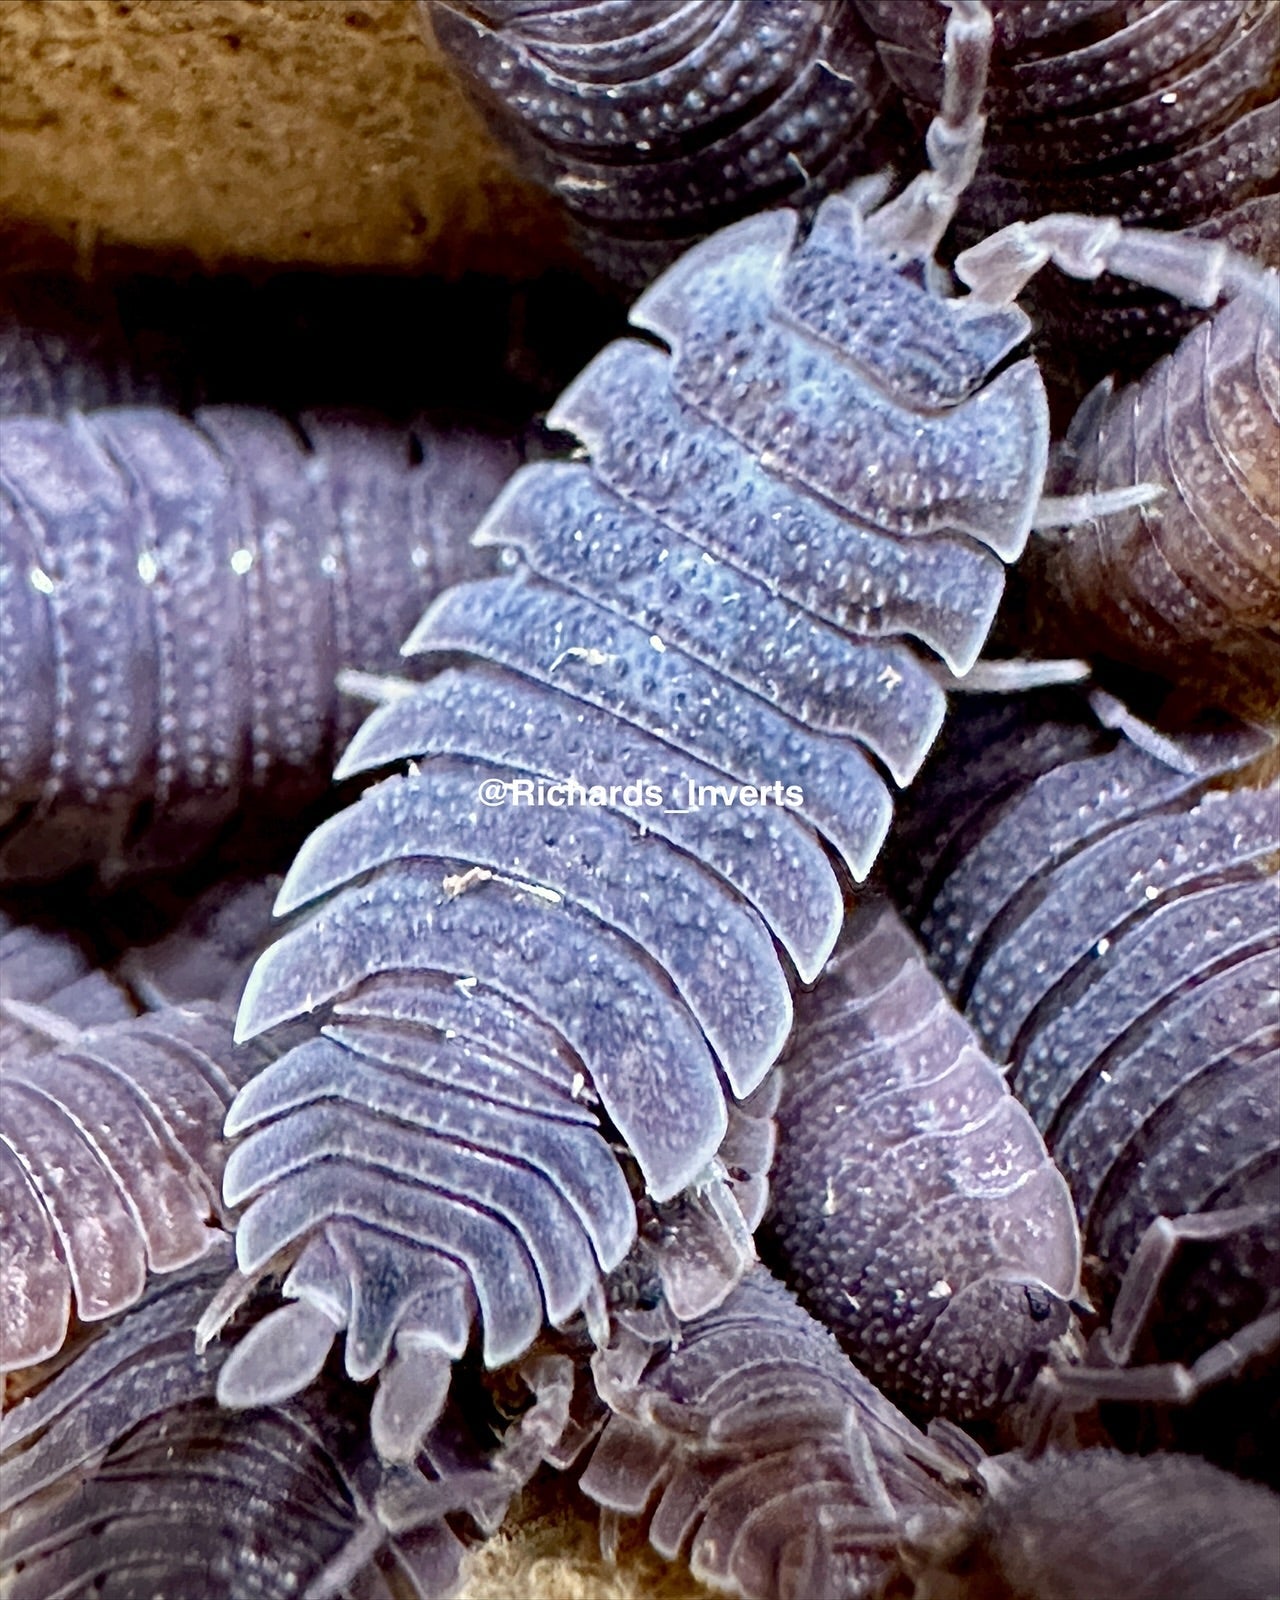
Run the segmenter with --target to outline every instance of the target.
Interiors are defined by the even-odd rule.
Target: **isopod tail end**
[[[372,1406],[370,1420],[372,1440],[380,1458],[389,1463],[410,1465],[415,1460],[430,1430],[439,1417],[449,1393],[453,1363],[449,1356],[440,1350],[424,1349],[396,1355],[382,1374]]]
[[[299,1302],[279,1308],[254,1327],[237,1346],[219,1375],[216,1394],[220,1404],[229,1409],[239,1410],[286,1401],[313,1382],[323,1367],[339,1328],[315,1306]]]

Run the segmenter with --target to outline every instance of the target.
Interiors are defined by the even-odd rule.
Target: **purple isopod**
[[[470,1396],[470,1414],[454,1407],[414,1457],[390,1469],[376,1462],[369,1437],[369,1394],[341,1377],[326,1381],[302,1399],[238,1416],[216,1407],[213,1390],[234,1338],[199,1349],[192,1335],[199,1312],[230,1263],[230,1241],[223,1238],[203,1261],[151,1283],[141,1300],[84,1339],[70,1359],[22,1374],[24,1394],[0,1422],[0,1579],[14,1600],[44,1600],[49,1594],[124,1599],[141,1593],[198,1594],[210,1600],[264,1600],[285,1593],[370,1600],[440,1600],[457,1586],[467,1550],[446,1519],[456,1514],[482,1535],[493,1532],[514,1497],[564,1430],[571,1387],[564,1359],[542,1355],[523,1367],[524,1406],[516,1422],[504,1421],[487,1399]],[[251,1306],[237,1319],[236,1332],[258,1312]]]
[[[889,97],[875,47],[852,6],[824,0],[695,0],[695,4],[563,4],[533,8],[514,0],[431,0],[423,15],[498,133],[516,152],[531,175],[565,201],[583,252],[616,281],[638,290],[696,239],[741,216],[779,202],[805,210],[881,159],[876,134]]]
[[[1249,1385],[1209,1387],[1275,1353],[1280,1336],[1276,1188],[1280,989],[1276,982],[1280,801],[1275,784],[1243,783],[1238,776],[1269,744],[1257,729],[1203,726],[1170,739],[1144,727],[1104,698],[1096,702],[1119,737],[1083,710],[990,735],[989,717],[957,732],[921,791],[920,834],[931,834],[933,857],[907,894],[933,965],[995,1057],[1009,1062],[1010,1085],[1032,1114],[1069,1183],[1109,1327],[1095,1339],[1090,1366],[1134,1366],[1132,1373],[1065,1369],[1060,1382],[1074,1393],[1188,1402],[1207,1389],[1205,1412],[1243,1407],[1239,1429],[1219,1429],[1254,1474],[1272,1472],[1265,1432],[1248,1426],[1262,1401]],[[970,768],[976,738],[990,788],[958,801],[946,774],[954,762]],[[1184,1425],[1193,1439],[1201,1425],[1193,1414]]]
[[[872,899],[861,905],[816,989],[799,1002],[796,1032],[784,1062],[768,1235],[781,1268],[806,1305],[834,1331],[861,1369],[891,1396],[920,1410],[963,1418],[992,1412],[1023,1388],[1070,1319],[1070,1301],[1079,1294],[1080,1244],[1070,1194],[1030,1118],[924,961],[923,953],[889,903]]]
[[[140,1298],[151,1274],[171,1273],[201,1258],[218,1244],[227,1220],[219,1194],[227,1151],[221,1125],[235,1093],[263,1065],[264,1051],[232,1044],[230,1015],[209,1006],[166,1011],[77,1031],[43,1052],[7,1061],[0,1097],[5,1115],[0,1150],[6,1224],[0,1242],[0,1363],[5,1371],[27,1367],[56,1353],[67,1336],[70,1315],[88,1324],[113,1316]]]
[[[10,418],[0,428],[0,881],[40,880],[92,862],[106,879],[187,859],[213,841],[247,804],[284,817],[322,792],[334,753],[357,719],[335,684],[344,668],[380,673],[395,665],[399,642],[426,600],[451,581],[485,570],[488,562],[466,542],[476,516],[517,459],[508,441],[424,423],[409,431],[339,413],[302,418],[298,428],[266,412],[218,406],[188,419],[158,408],[107,410],[67,419]]]
[[[1280,498],[1275,466],[1280,453],[1280,282],[1273,270],[1194,329],[1139,382],[1113,393],[1107,384],[1084,403],[1068,435],[1056,477],[1064,493],[1090,493],[1141,482],[1160,490],[1154,501],[1033,539],[1029,555],[1033,584],[1050,638],[1065,638],[1177,681],[1187,699],[1199,698],[1272,723],[1280,712]]]
[[[720,1307],[685,1325],[673,1345],[652,1347],[625,1331],[594,1359],[595,1379],[612,1412],[580,1483],[610,1518],[646,1516],[650,1543],[665,1559],[686,1558],[698,1579],[744,1600],[859,1600],[880,1593],[898,1570],[897,1545],[907,1519],[925,1514],[951,1520],[960,1512],[953,1482],[964,1474],[861,1376],[832,1339],[762,1267],[756,1267]]]

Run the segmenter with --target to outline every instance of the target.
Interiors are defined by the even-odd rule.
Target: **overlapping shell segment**
[[[21,1369],[55,1354],[67,1339],[69,1318],[91,1324],[114,1316],[141,1298],[151,1274],[169,1274],[200,1259],[218,1244],[228,1217],[222,1210],[221,1187],[227,1152],[221,1126],[235,1094],[263,1065],[263,1050],[233,1045],[230,1013],[203,1006],[167,1010],[79,1031],[70,1026],[66,1038],[6,1059],[1,1095],[0,1183],[5,1224],[0,1240],[0,1369]]]
[[[386,672],[420,607],[448,583],[485,569],[467,540],[479,511],[518,459],[508,441],[423,423],[412,431],[349,415],[316,415],[297,427],[271,413],[230,406],[204,409],[191,420],[158,407],[0,420],[0,882],[48,879],[91,862],[106,879],[191,858],[254,805],[281,818],[323,793],[335,750],[356,723],[335,686],[342,669]]]
[[[1162,739],[1131,723],[1137,740],[1108,734],[1087,716],[1065,709],[1043,721],[978,715],[921,790],[927,821],[907,825],[904,851],[919,843],[906,894],[933,964],[993,1054],[1008,1061],[1011,1086],[1035,1119],[1069,1184],[1087,1249],[1101,1267],[1102,1310],[1127,1272],[1145,1270],[1164,1227],[1195,1217],[1181,1250],[1165,1261],[1141,1345],[1141,1358],[1193,1363],[1221,1339],[1236,1340],[1239,1371],[1267,1350],[1280,1296],[1280,1197],[1276,1185],[1280,1088],[1280,918],[1280,791],[1235,775],[1267,748],[1259,731],[1237,726]],[[1234,1426],[1216,1433],[1259,1476],[1276,1470],[1255,1397]],[[1214,1405],[1237,1405],[1229,1392]]]
[[[497,131],[521,157],[528,172],[565,200],[584,251],[614,279],[637,290],[693,241],[736,218],[781,202],[804,209],[877,163],[872,139],[888,102],[888,83],[853,6],[819,0],[705,0],[617,5],[605,0],[546,5],[519,0],[433,0],[423,10],[439,43],[455,62]]]
[[[10,1069],[27,1056],[39,1054],[83,1028],[125,1020],[135,1014],[137,1008],[121,983],[97,966],[87,947],[64,930],[19,921],[0,909],[0,1057]]]
[[[1072,494],[1149,483],[1161,492],[1147,505],[1091,520],[1035,544],[1032,566],[1049,632],[1084,639],[1099,653],[1145,668],[1179,684],[1186,698],[1225,706],[1274,725],[1280,715],[1280,288],[1273,270],[1251,290],[1239,293],[1187,336],[1139,382],[1112,393],[1105,388],[1086,401],[1062,451],[1061,487]]]
[[[941,300],[869,245],[856,205],[833,198],[800,245],[791,212],[738,223],[693,250],[637,303],[632,319],[669,347],[629,340],[609,346],[555,406],[550,423],[579,439],[584,455],[520,471],[488,512],[477,538],[507,551],[504,575],[452,588],[430,607],[405,649],[439,661],[437,677],[374,714],[342,761],[340,775],[412,763],[312,835],[283,886],[280,910],[319,906],[260,960],[238,1026],[245,1037],[313,1013],[319,1032],[254,1082],[233,1108],[229,1194],[247,1205],[237,1244],[245,1273],[302,1248],[285,1293],[302,1295],[316,1353],[344,1326],[353,1370],[376,1371],[392,1346],[456,1354],[478,1302],[490,1365],[518,1355],[543,1321],[569,1317],[630,1247],[635,1225],[628,1164],[658,1204],[701,1182],[723,1197],[726,1096],[749,1097],[767,1074],[791,1027],[790,971],[810,982],[831,952],[842,914],[841,877],[867,874],[890,823],[890,782],[909,782],[941,725],[945,698],[922,644],[959,672],[974,661],[1040,495],[1046,452],[1045,396],[1033,364],[1020,361],[984,381],[1026,332],[1022,313]]]
[[[14,1600],[198,1594],[202,1600],[273,1600],[287,1594],[366,1600],[437,1600],[456,1591],[466,1551],[448,1519],[489,1534],[565,1425],[568,1385],[551,1357],[529,1364],[521,1418],[511,1423],[474,1395],[469,1416],[455,1406],[411,1460],[391,1467],[378,1463],[369,1440],[368,1392],[333,1374],[301,1400],[239,1416],[217,1406],[213,1391],[235,1336],[199,1349],[191,1333],[202,1308],[231,1263],[231,1241],[223,1236],[204,1260],[151,1283],[141,1299],[105,1325],[85,1333],[66,1358],[20,1374],[22,1394],[0,1423],[0,1583]],[[252,1306],[236,1323],[235,1335],[259,1312]]]

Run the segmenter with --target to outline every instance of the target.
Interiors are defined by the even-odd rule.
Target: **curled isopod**
[[[641,3],[618,7],[607,0],[531,7],[516,0],[433,0],[422,9],[430,26],[497,131],[522,159],[529,173],[565,201],[584,252],[611,277],[637,290],[697,238],[738,217],[780,202],[806,210],[861,171],[873,171],[887,146],[875,137],[889,97],[873,44],[852,7],[827,0],[695,0],[694,4]]]
[[[1080,1244],[1069,1192],[1031,1120],[925,963],[922,952],[890,904],[870,899],[852,916],[843,942],[816,987],[798,1006],[797,1028],[784,1063],[768,1233],[779,1266],[806,1305],[834,1331],[861,1369],[892,1397],[916,1410],[964,1418],[993,1412],[1026,1387],[1053,1340],[1066,1331],[1079,1289]]]

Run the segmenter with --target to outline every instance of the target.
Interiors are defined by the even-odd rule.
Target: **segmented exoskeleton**
[[[214,407],[188,421],[162,409],[106,410],[83,418],[0,420],[0,879],[44,878],[91,861],[107,876],[191,857],[251,800],[286,815],[322,790],[335,747],[355,723],[352,706],[340,702],[334,680],[343,668],[384,671],[422,605],[447,583],[486,568],[467,540],[477,514],[515,462],[507,442],[423,425],[409,431],[338,415],[303,418],[304,433],[270,413]]]
[[[205,1255],[219,1241],[226,1219],[219,1191],[226,1154],[220,1127],[235,1093],[264,1063],[262,1050],[232,1045],[230,1016],[208,1007],[170,1010],[86,1030],[42,1054],[7,1059],[1,1087],[0,1184],[5,1225],[0,1241],[0,1371],[26,1367],[57,1352],[65,1339],[71,1311],[84,1323],[113,1316],[140,1298],[150,1273],[170,1273]]]
[[[936,969],[998,1060],[1008,1060],[1012,1088],[1032,1114],[1070,1184],[1087,1249],[1105,1266],[1104,1309],[1121,1277],[1123,1287],[1096,1355],[1123,1364],[1136,1354],[1190,1366],[1190,1373],[1120,1374],[1114,1392],[1179,1400],[1266,1351],[1280,1338],[1280,1197],[1276,1190],[1280,1080],[1280,880],[1280,793],[1276,786],[1223,788],[1224,777],[1265,743],[1248,729],[1162,740],[1130,722],[1138,742],[1112,738],[1082,716],[990,733],[979,716],[924,788],[918,837],[932,840],[909,896]],[[1109,1382],[1085,1371],[1078,1387],[1109,1393]]]
[[[764,1081],[791,1024],[786,958],[805,982],[821,970],[840,926],[841,888],[822,841],[855,879],[866,875],[890,820],[886,781],[909,781],[943,718],[942,674],[903,640],[913,635],[960,672],[977,656],[1011,558],[1036,518],[1078,514],[1040,501],[1048,432],[1043,387],[1030,361],[987,375],[1019,344],[1028,322],[1009,300],[1044,260],[1095,260],[1213,301],[1224,282],[1221,254],[1079,218],[1053,218],[988,241],[959,261],[971,295],[947,299],[920,281],[976,158],[990,17],[975,0],[955,0],[944,111],[928,137],[934,166],[884,206],[882,185],[827,201],[799,245],[794,213],[774,211],[728,228],[689,253],[640,299],[632,318],[672,352],[630,340],[607,348],[554,408],[550,422],[579,438],[590,460],[540,464],[514,477],[477,534],[509,549],[509,575],[451,589],[429,609],[406,647],[447,669],[373,716],[342,761],[341,776],[413,762],[311,836],[281,890],[281,911],[319,905],[258,962],[239,1015],[245,1038],[311,1013],[319,1032],[256,1079],[235,1103],[227,1128],[243,1138],[227,1167],[228,1202],[246,1205],[236,1244],[245,1275],[293,1259],[284,1307],[228,1363],[219,1393],[245,1405],[257,1394],[254,1364],[292,1348],[303,1384],[344,1327],[352,1375],[390,1368],[435,1397],[440,1365],[464,1346],[478,1305],[490,1367],[518,1356],[541,1326],[592,1304],[600,1275],[620,1263],[636,1229],[629,1161],[658,1205],[689,1189],[732,1230],[732,1176],[715,1159],[728,1124],[725,1091],[742,1100]]]
[[[945,1479],[954,1466],[852,1366],[833,1340],[763,1268],[756,1267],[719,1308],[682,1327],[675,1346],[654,1348],[625,1331],[594,1359],[597,1384],[612,1412],[580,1483],[585,1492],[611,1515],[647,1516],[650,1542],[666,1560],[686,1557],[699,1580],[747,1600],[851,1600],[880,1593],[897,1569],[896,1548],[906,1518],[926,1512],[948,1520],[958,1515],[959,1502]]]
[[[0,1060],[9,1069],[21,1058],[42,1052],[59,1040],[88,1027],[123,1020],[136,1014],[132,999],[116,980],[96,966],[88,952],[70,934],[17,922],[0,909]]]
[[[570,1385],[551,1360],[528,1364],[525,1414],[504,1432],[496,1411],[472,1397],[470,1420],[455,1406],[416,1459],[391,1469],[374,1461],[368,1437],[368,1395],[341,1379],[327,1380],[304,1399],[237,1417],[215,1407],[212,1389],[232,1341],[197,1350],[191,1329],[231,1253],[226,1240],[201,1264],[153,1283],[142,1300],[89,1340],[55,1371],[22,1374],[27,1394],[0,1423],[0,1583],[12,1600],[47,1600],[52,1594],[133,1600],[141,1594],[199,1595],[202,1600],[274,1600],[281,1595],[436,1599],[455,1589],[465,1548],[444,1519],[456,1511],[489,1533],[564,1425]]]
[[[173,401],[162,373],[145,371],[112,293],[44,275],[7,279],[0,287],[0,419],[26,414],[53,415],[114,405],[157,404]]]
[[[1091,1448],[1074,1454],[1051,1453],[1030,1459],[1008,1454],[983,1462],[977,1471],[986,1493],[970,1517],[937,1520],[932,1539],[925,1535],[926,1518],[918,1517],[909,1562],[914,1577],[913,1600],[971,1600],[975,1596],[1018,1596],[1020,1600],[1094,1600],[1103,1595],[1123,1595],[1136,1600],[1256,1600],[1280,1587],[1280,1500],[1265,1489],[1242,1481],[1195,1458],[1162,1452],[1141,1459]]]
[[[202,1600],[267,1600],[304,1591],[359,1533],[358,1494],[309,1417],[282,1410],[262,1410],[247,1418],[229,1416],[210,1399],[179,1405],[143,1423],[55,1508],[39,1510],[8,1536],[0,1535],[0,1577],[11,1600],[43,1600],[55,1593],[70,1600],[135,1600],[142,1595],[199,1595]],[[345,1583],[319,1591],[348,1600],[392,1600],[396,1592],[378,1567],[370,1564],[359,1572],[360,1588]]]
[[[816,989],[797,1004],[797,1029],[785,1060],[768,1232],[785,1276],[869,1376],[890,1395],[921,1410],[965,1417],[991,1412],[1027,1382],[1053,1339],[1065,1332],[1079,1284],[1080,1244],[1069,1193],[1030,1118],[925,964],[919,947],[887,902],[872,900],[861,906]]]
[[[63,1481],[74,1483],[77,1473],[98,1463],[111,1445],[149,1415],[208,1396],[214,1376],[230,1345],[199,1352],[192,1336],[193,1325],[230,1253],[229,1240],[216,1236],[204,1258],[172,1274],[153,1279],[142,1294],[108,1324],[89,1329],[68,1362],[55,1359],[46,1367],[31,1367],[9,1380],[23,1391],[16,1404],[8,1404],[0,1428],[0,1506],[7,1530],[20,1520],[12,1514]]]
[[[889,96],[875,48],[851,6],[826,0],[700,0],[675,6],[661,0],[528,5],[526,0],[433,0],[423,8],[439,44],[451,55],[499,133],[521,156],[529,173],[565,200],[585,252],[616,280],[637,290],[699,237],[735,218],[778,202],[809,208],[853,176],[875,168],[875,129]]]
[[[1170,229],[1192,226],[1274,266],[1280,264],[1280,31],[1268,0],[992,0],[996,40],[987,103],[988,129],[980,168],[963,201],[958,227],[970,237],[1049,211],[1086,211]],[[1042,285],[1032,304],[1062,346],[1057,359],[1104,375],[1132,344],[1131,366],[1145,367],[1153,334],[1168,328],[1176,308],[1110,278],[1086,293],[1068,284]],[[883,62],[922,123],[937,100],[943,13],[933,0],[853,0],[878,38]]]
[[[1188,697],[1209,699],[1271,722],[1280,717],[1280,321],[1280,282],[1273,271],[1255,288],[1232,299],[1191,333],[1139,383],[1112,394],[1106,386],[1083,405],[1063,452],[1057,481],[1066,494],[1143,482],[1162,490],[1156,500],[1035,541],[1030,567],[1047,628],[1059,639],[1065,636],[1178,681]]]

